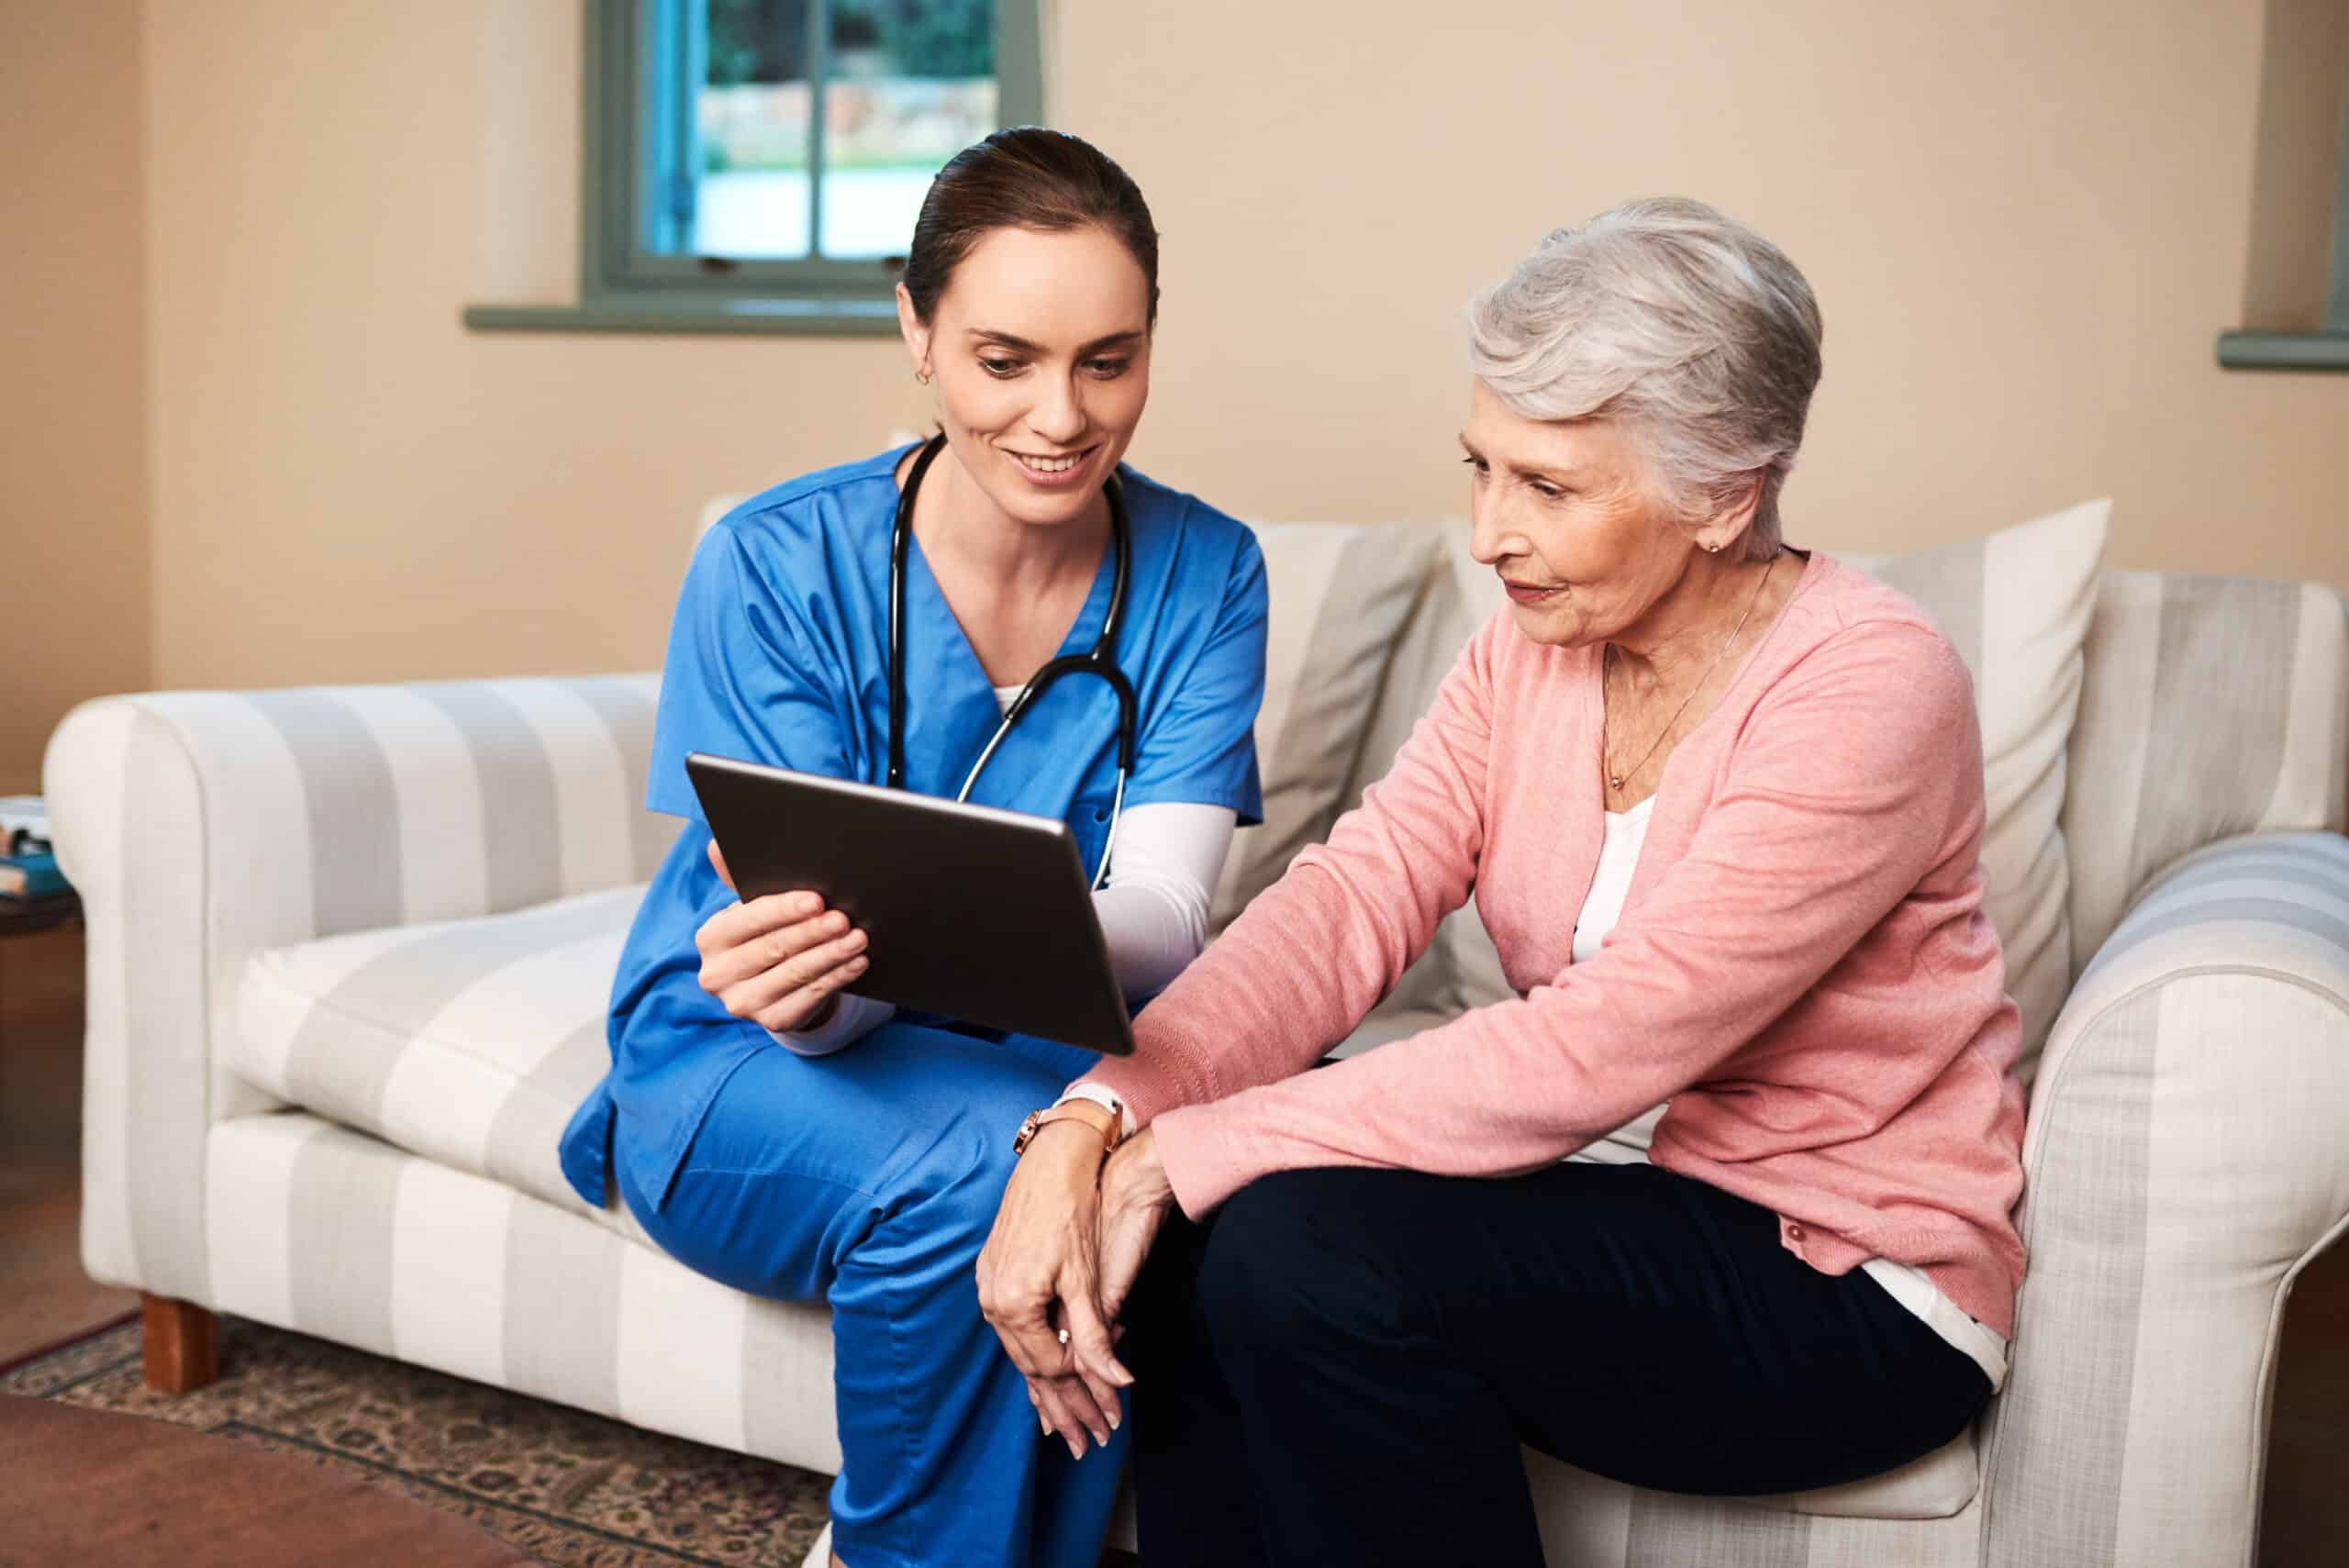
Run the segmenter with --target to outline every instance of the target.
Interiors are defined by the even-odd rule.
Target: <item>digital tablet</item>
[[[1074,836],[1065,822],[696,752],[686,758],[687,773],[741,898],[811,889],[868,933],[869,967],[847,990],[906,1007],[1117,1055],[1133,1051],[1130,1019],[1113,972]]]

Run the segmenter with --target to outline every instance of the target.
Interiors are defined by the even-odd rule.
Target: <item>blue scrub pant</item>
[[[895,1021],[831,1057],[801,1058],[780,1047],[749,1059],[721,1089],[659,1210],[621,1174],[622,1195],[657,1245],[689,1267],[751,1294],[790,1300],[829,1300],[834,1320],[836,1407],[844,1465],[830,1492],[835,1551],[851,1568],[1094,1568],[1103,1546],[1127,1452],[1124,1429],[1077,1462],[1058,1438],[1045,1439],[1018,1371],[980,1314],[974,1271],[1012,1170],[1011,1140],[1021,1120],[1099,1061],[1094,1053],[1019,1036],[1001,1044]]]

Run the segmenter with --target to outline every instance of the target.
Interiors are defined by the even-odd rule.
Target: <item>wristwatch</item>
[[[1122,1106],[1112,1107],[1088,1098],[1074,1098],[1028,1113],[1013,1141],[1015,1157],[1022,1154],[1041,1128],[1057,1121],[1074,1119],[1094,1129],[1102,1139],[1104,1158],[1117,1148],[1124,1136]]]

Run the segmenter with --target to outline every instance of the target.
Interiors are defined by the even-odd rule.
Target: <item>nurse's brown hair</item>
[[[1141,271],[1149,288],[1149,321],[1154,325],[1158,301],[1158,234],[1137,183],[1115,161],[1079,137],[1037,126],[1000,130],[957,154],[936,175],[920,209],[902,277],[917,317],[928,324],[956,268],[987,232],[1008,226],[1053,232],[1097,226],[1124,244]]]

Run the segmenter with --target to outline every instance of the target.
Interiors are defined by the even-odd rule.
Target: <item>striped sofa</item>
[[[674,827],[640,810],[658,677],[616,676],[110,697],[75,710],[50,742],[46,782],[61,856],[89,912],[83,1259],[93,1276],[147,1293],[151,1377],[182,1388],[204,1378],[211,1313],[233,1312],[798,1466],[835,1468],[829,1326],[821,1307],[748,1298],[668,1261],[622,1210],[583,1204],[556,1170],[555,1134],[605,1062],[601,1012],[624,927]],[[2349,625],[2338,596],[2314,585],[2099,571],[2100,509],[1877,569],[1936,609],[1975,670],[1985,712],[1992,895],[2038,1055],[2025,1157],[2032,1270],[2021,1301],[2010,1385],[1974,1431],[1940,1455],[1864,1486],[1788,1499],[1703,1500],[1631,1489],[1529,1454],[1550,1561],[1560,1565],[2194,1565],[2252,1562],[2280,1318],[2298,1271],[2349,1223],[2349,844],[2340,837],[2349,744]],[[1493,595],[1453,528],[1285,525],[1263,530],[1274,603],[1270,687],[1260,729],[1269,820],[1242,837],[1218,897],[1219,928],[1378,774]],[[1472,906],[1345,1049],[1365,1049],[1494,993]]]

